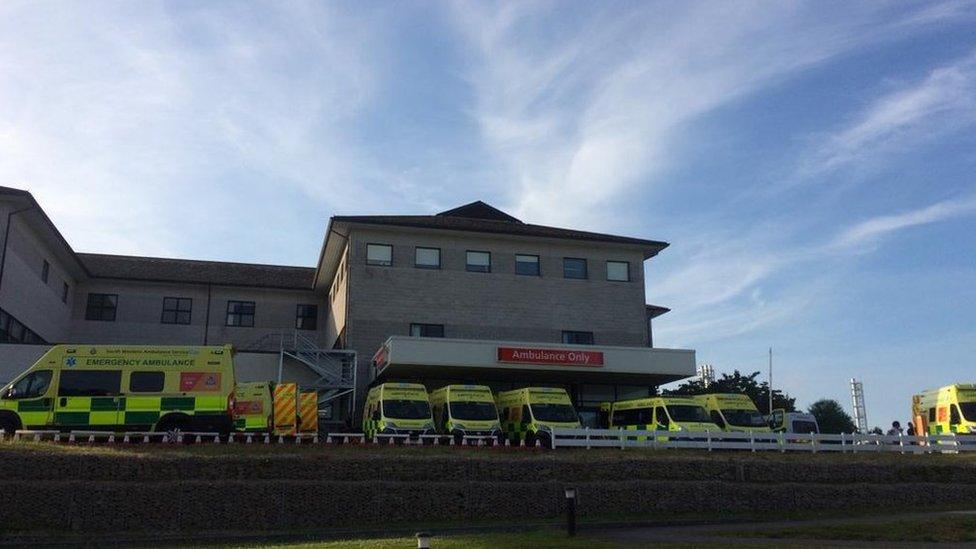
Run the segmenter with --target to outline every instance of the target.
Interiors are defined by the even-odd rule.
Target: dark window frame
[[[50,271],[50,264],[45,258],[42,263],[41,278],[42,282],[46,284],[48,283]]]
[[[69,287],[68,283],[63,281],[62,294],[61,298],[62,302],[63,303],[67,304],[70,287]]]
[[[433,270],[438,270],[442,268],[442,251],[440,247],[419,246],[415,246],[414,268]],[[437,265],[431,265],[419,264],[417,261],[417,250],[437,250]]]
[[[58,386],[57,397],[94,397],[117,396],[121,395],[121,386],[122,370],[61,370]],[[102,377],[114,382],[110,385],[115,390],[107,390],[103,387],[83,387],[72,386],[71,382],[73,377],[79,377],[86,374],[90,377]],[[105,381],[104,378],[98,381]]]
[[[588,270],[588,260],[584,258],[570,257],[563,257],[563,279],[582,280],[588,280],[589,275]],[[567,273],[567,263],[572,261],[578,261],[582,262],[583,268],[583,276],[569,276]]]
[[[190,325],[192,322],[192,298],[178,297],[171,296],[169,297],[164,297],[161,315],[161,324],[174,325]],[[175,308],[167,308],[167,300],[176,300]],[[186,313],[186,321],[181,323],[180,319],[180,313]],[[188,307],[184,310],[181,306],[184,302],[188,302]],[[167,320],[167,313],[173,313],[171,320]]]
[[[118,294],[99,293],[89,292],[87,298],[85,316],[85,321],[92,321],[113,322],[117,320],[118,298]],[[113,305],[109,307],[102,304],[93,302],[95,297],[107,298],[113,298]],[[111,311],[111,315],[106,314],[107,311]]]
[[[253,301],[229,300],[228,299],[225,317],[225,327],[236,327],[253,328],[256,314],[256,303]],[[247,305],[249,304],[251,308],[251,313],[235,312],[231,310],[232,305]],[[250,324],[246,324],[241,321],[246,317],[250,317]],[[231,320],[232,316],[237,318],[237,322],[232,324]]]
[[[394,246],[390,244],[379,243],[375,242],[368,242],[366,245],[366,264],[370,266],[375,266],[392,267],[394,263]],[[390,258],[389,262],[379,261],[371,261],[369,257],[369,249],[371,246],[384,247],[389,248],[390,252]]]
[[[295,326],[296,330],[317,331],[318,305],[316,304],[303,304],[301,303],[296,305],[296,322]],[[303,314],[303,312],[307,313],[309,309],[312,311],[312,315]],[[308,325],[308,321],[310,321],[310,326]]]
[[[433,338],[445,338],[445,327],[443,324],[421,323],[410,323],[410,337]],[[424,331],[432,328],[439,329],[440,335],[429,335],[424,333]],[[414,328],[416,327],[419,333],[414,336]]]
[[[562,330],[562,340],[563,344],[582,345],[594,345],[594,333],[591,331],[567,330]],[[574,341],[580,336],[588,336],[588,342]],[[574,340],[572,341],[567,341],[567,339]]]
[[[165,372],[161,371],[134,371],[130,373],[128,391],[132,393],[156,393],[163,392],[165,388]],[[160,382],[149,387],[141,384],[145,382],[140,379],[140,384],[137,388],[133,381],[137,375],[141,377],[144,376],[152,376],[154,382],[155,378],[159,378]]]
[[[467,272],[486,273],[491,273],[492,261],[492,255],[490,251],[482,250],[466,250],[465,255],[465,269]],[[488,258],[488,262],[486,270],[480,270],[481,266],[471,264],[469,261],[468,255],[473,253],[478,254],[487,254]],[[472,267],[479,267],[477,268],[472,269]]]
[[[613,282],[631,282],[630,269],[630,261],[610,260],[606,260],[606,280]],[[610,272],[609,268],[611,263],[622,264],[626,266],[626,279],[614,279],[610,278]]]
[[[541,277],[541,257],[536,254],[531,254],[517,253],[515,256],[515,274],[522,276],[530,276]],[[535,273],[527,273],[519,272],[519,257],[533,257],[536,259],[535,264]],[[523,262],[523,264],[530,264],[532,263]]]

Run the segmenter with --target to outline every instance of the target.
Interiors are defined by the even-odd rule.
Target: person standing
[[[897,421],[893,421],[891,429],[888,430],[887,435],[890,436],[902,436],[903,432],[899,422]]]

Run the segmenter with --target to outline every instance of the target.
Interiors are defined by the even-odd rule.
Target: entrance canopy
[[[372,364],[376,381],[422,381],[426,379],[453,379],[474,382],[504,381],[561,384],[576,383],[603,384],[658,385],[696,375],[694,350],[663,349],[640,347],[608,347],[543,343],[392,336],[375,353]]]

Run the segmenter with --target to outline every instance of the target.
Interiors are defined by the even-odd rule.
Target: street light
[[[564,493],[567,504],[567,530],[568,536],[572,537],[576,535],[576,518],[577,496],[577,490],[573,487],[567,487],[564,489]]]

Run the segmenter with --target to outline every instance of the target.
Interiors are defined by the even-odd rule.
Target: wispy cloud
[[[875,242],[884,237],[896,232],[913,227],[935,223],[964,215],[976,213],[976,195],[968,197],[940,202],[914,210],[897,214],[878,216],[858,223],[841,232],[830,245],[829,249],[848,249],[860,247]]]
[[[514,185],[507,188],[522,215],[545,222],[594,226],[613,224],[594,212],[619,204],[638,193],[659,193],[668,184],[660,177],[675,161],[673,144],[680,140],[682,127],[698,117],[811,66],[865,44],[902,35],[909,30],[925,27],[955,12],[948,10],[917,10],[878,21],[879,10],[863,7],[830,15],[814,5],[708,3],[676,6],[631,5],[611,19],[599,10],[586,12],[540,34],[526,30],[545,28],[549,4],[504,3],[500,5],[463,4],[455,14],[460,30],[469,38],[480,60],[467,74],[475,93],[475,113],[489,150],[507,170]]]
[[[808,178],[824,172],[852,165],[859,169],[874,165],[887,154],[932,138],[976,123],[976,53],[972,53],[959,61],[934,69],[921,81],[878,97],[846,126],[827,136],[803,166],[801,175]]]

